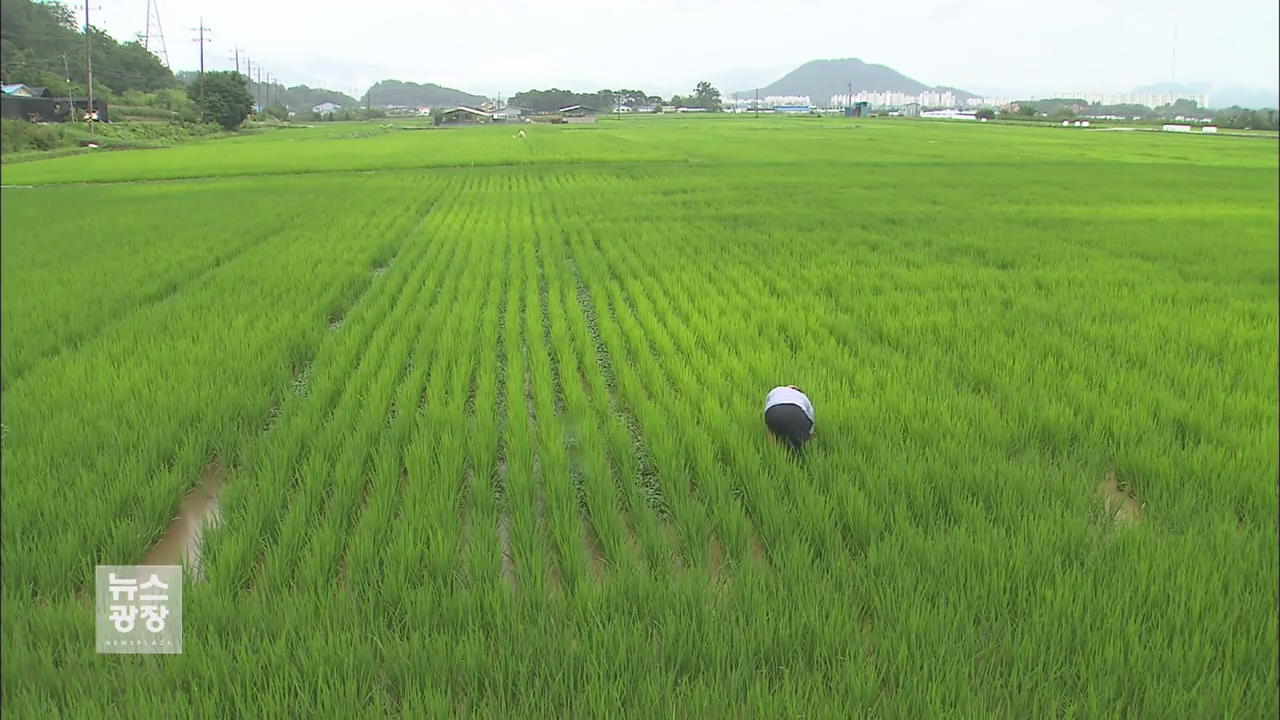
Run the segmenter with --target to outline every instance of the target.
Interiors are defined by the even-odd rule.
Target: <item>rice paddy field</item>
[[[280,717],[1191,717],[1277,717],[1277,140],[901,121],[892,119],[607,118],[592,126],[427,130],[339,123],[165,149],[67,157],[3,167],[3,708],[5,716]],[[177,560],[186,566],[182,655],[98,655],[94,649],[93,566]],[[779,383],[803,386],[816,405],[817,433],[798,462],[766,435],[763,396]],[[156,555],[194,496],[212,497],[195,554]]]

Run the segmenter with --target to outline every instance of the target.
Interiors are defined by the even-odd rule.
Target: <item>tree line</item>
[[[611,112],[625,106],[634,111],[646,106],[656,107],[664,104],[663,97],[635,89],[599,90],[593,93],[581,93],[553,88],[546,90],[533,89],[517,93],[510,98],[510,104],[538,112],[552,112],[561,108],[579,105],[601,112]],[[699,83],[690,96],[673,95],[668,104],[679,106],[704,108],[709,111],[719,111],[721,107],[721,94],[708,82],[704,81]]]
[[[1172,103],[1153,108],[1136,104],[1122,104],[1108,105],[1067,98],[1034,101],[1026,100],[1015,103],[1001,116],[1011,119],[1032,119],[1046,117],[1052,121],[1072,120],[1078,117],[1112,116],[1143,121],[1174,120],[1178,118],[1201,120],[1226,128],[1240,129],[1277,130],[1277,110],[1272,108],[1252,109],[1235,106],[1213,109],[1199,107],[1195,101],[1188,99],[1179,99]]]

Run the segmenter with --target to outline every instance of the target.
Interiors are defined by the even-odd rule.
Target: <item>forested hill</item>
[[[4,0],[0,5],[0,74],[5,84],[16,83],[47,87],[57,96],[69,91],[82,95],[87,91],[84,35],[69,8],[61,3],[38,3],[31,0]],[[174,75],[151,53],[134,41],[120,43],[100,29],[91,26],[90,38],[95,93],[105,95],[133,90],[150,92],[179,85]]]
[[[487,101],[486,97],[430,83],[421,84],[390,79],[378,82],[368,89],[370,103],[375,106],[397,105],[418,107],[477,106]]]
[[[291,110],[297,111],[306,110],[325,102],[331,102],[344,108],[353,109],[364,104],[360,101],[341,92],[322,88],[312,88],[305,85],[292,86],[287,88],[277,85],[279,89],[283,91],[283,104]]]
[[[773,83],[759,89],[760,96],[773,95],[808,95],[814,103],[825,103],[835,94],[848,92],[851,86],[853,91],[883,91],[916,94],[930,90],[950,90],[960,98],[972,97],[970,93],[955,88],[931,87],[884,65],[866,63],[856,58],[816,60],[807,62]],[[752,88],[735,92],[735,96],[741,98],[752,97],[756,91]]]

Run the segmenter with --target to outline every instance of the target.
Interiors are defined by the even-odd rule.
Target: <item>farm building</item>
[[[464,106],[459,106],[442,112],[440,118],[440,124],[476,124],[490,122],[493,118],[493,114],[482,110]]]
[[[868,103],[864,101],[862,102],[856,102],[844,107],[843,111],[844,117],[865,117],[868,113]]]
[[[30,86],[23,84],[11,84],[3,86],[3,94],[20,97],[33,97],[37,98],[44,97],[51,97],[52,93],[46,87]]]
[[[902,115],[908,117],[919,117],[921,110],[919,103],[907,103],[902,108]]]
[[[597,111],[592,108],[580,105],[574,105],[558,109],[559,114],[564,121],[568,123],[592,123],[596,122]]]
[[[0,96],[0,116],[12,119],[24,119],[34,122],[65,122],[71,119],[69,109],[74,108],[82,115],[89,107],[88,99],[84,97],[65,97],[33,96],[10,94],[6,92]],[[97,113],[97,119],[102,122],[109,121],[107,103],[100,98],[95,98],[92,107]]]
[[[523,116],[531,113],[527,109],[513,105],[508,105],[492,112],[493,119],[498,121],[509,120],[518,120]]]
[[[331,113],[336,111],[342,109],[341,105],[328,101],[326,101],[312,107],[312,112],[324,114]]]

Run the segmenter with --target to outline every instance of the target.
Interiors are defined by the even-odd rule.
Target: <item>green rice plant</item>
[[[283,715],[1076,716],[1275,716],[1276,461],[1275,156],[1267,140],[858,119],[607,118],[592,128],[536,128],[523,141],[502,127],[408,133],[366,124],[291,130],[159,150],[5,165],[5,187],[3,387],[3,709],[19,716],[97,714],[124,706],[141,715]],[[224,478],[218,523],[200,539],[200,575],[188,574],[184,655],[99,657],[92,650],[91,565],[140,561],[160,538],[189,490],[210,471]],[[800,384],[815,400],[818,433],[797,461],[762,427],[762,396],[776,384]],[[69,204],[91,208],[90,219],[59,212]]]

